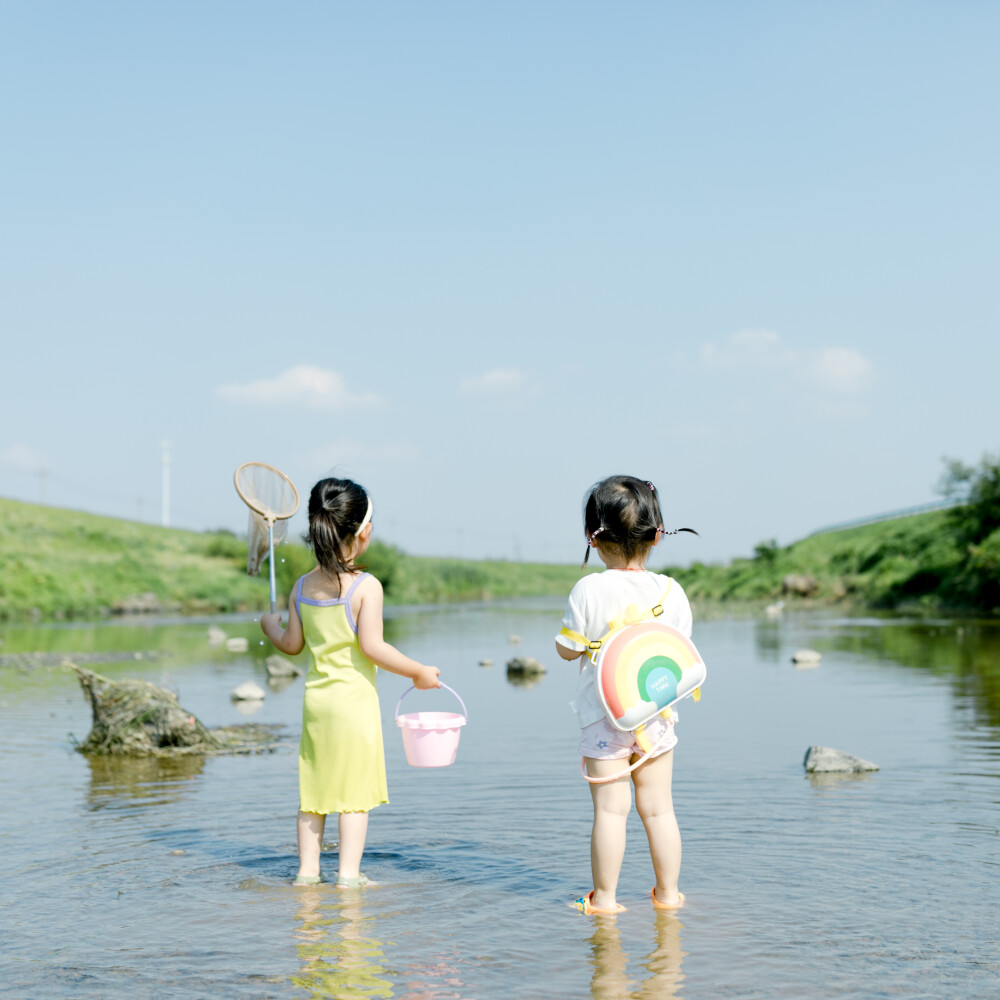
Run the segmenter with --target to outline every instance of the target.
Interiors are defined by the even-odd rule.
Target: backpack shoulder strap
[[[608,622],[608,631],[597,640],[586,640],[577,633],[567,636],[586,644],[588,654],[593,660],[603,644],[612,633],[628,625],[636,624],[650,619],[659,617],[663,612],[663,604],[673,584],[672,578],[668,578],[668,584],[656,605],[649,609],[639,611],[635,605],[629,605],[621,616]],[[569,632],[564,629],[564,634]]]
[[[559,635],[563,636],[574,642],[584,645],[585,647],[589,645],[589,640],[581,634],[573,630],[564,627],[560,629]]]

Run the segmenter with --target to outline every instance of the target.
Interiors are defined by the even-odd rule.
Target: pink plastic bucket
[[[447,712],[422,712],[399,715],[399,708],[403,700],[416,687],[410,687],[400,698],[396,705],[395,720],[401,731],[406,760],[413,767],[438,767],[451,765],[456,759],[461,729],[467,722],[467,710],[459,695],[447,685],[441,684],[442,688],[454,695],[461,705],[462,714]]]

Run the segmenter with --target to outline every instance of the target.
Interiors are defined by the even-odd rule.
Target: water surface
[[[997,995],[1000,960],[996,931],[1000,835],[1000,637],[992,624],[795,616],[779,621],[715,620],[696,623],[695,638],[710,668],[702,703],[683,705],[675,769],[675,801],[685,843],[681,885],[689,904],[677,915],[653,911],[647,897],[653,880],[641,825],[633,813],[619,896],[629,910],[616,919],[582,917],[565,903],[589,889],[589,793],[578,773],[572,712],[573,670],[552,653],[560,602],[397,610],[389,624],[390,638],[415,657],[438,664],[471,713],[454,767],[430,770],[408,768],[391,714],[406,682],[389,674],[380,679],[391,803],[372,812],[365,870],[382,885],[366,892],[292,888],[301,680],[270,694],[252,721],[283,724],[287,745],[272,755],[168,761],[85,759],[71,745],[89,731],[89,709],[72,674],[54,665],[64,653],[87,654],[93,667],[112,677],[138,676],[169,688],[209,726],[246,721],[228,697],[247,678],[267,686],[256,625],[245,617],[13,628],[0,631],[0,903],[0,994],[13,997],[194,998],[378,997],[417,998],[725,997],[977,997]],[[809,779],[801,760],[812,743],[837,747],[878,762],[882,770],[861,778]],[[508,684],[503,663],[512,655],[535,655],[550,669],[537,685]],[[251,639],[250,652],[237,655],[207,643],[208,624]],[[790,655],[805,645],[824,653],[818,669],[796,670]],[[451,708],[446,694],[410,695],[406,709]],[[331,820],[325,868],[335,870],[335,827]],[[26,667],[22,651],[48,654]]]

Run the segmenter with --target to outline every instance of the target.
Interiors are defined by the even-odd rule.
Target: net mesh
[[[260,569],[269,551],[268,528],[268,521],[263,517],[250,509],[247,532],[248,545],[247,562],[247,573],[251,576],[259,576]],[[276,548],[287,536],[287,521],[274,521],[273,534],[273,543]]]
[[[291,482],[277,470],[263,463],[247,463],[239,467],[235,475],[236,489],[247,504],[265,519],[284,519],[290,517],[296,512],[299,502],[298,494]]]
[[[248,544],[247,571],[250,576],[258,576],[262,563],[269,553],[268,530],[269,521],[273,523],[273,542],[276,547],[287,537],[287,519],[295,513],[299,504],[299,496],[293,484],[276,469],[263,463],[246,463],[237,469],[234,480],[238,493],[250,509],[247,532]]]

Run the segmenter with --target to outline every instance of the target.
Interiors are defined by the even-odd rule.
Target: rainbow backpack
[[[609,622],[608,631],[598,639],[592,640],[564,627],[561,634],[586,646],[586,653],[595,665],[595,684],[608,721],[616,729],[623,732],[635,731],[643,756],[621,773],[602,778],[589,777],[581,763],[582,774],[590,783],[601,783],[617,779],[642,764],[654,749],[645,733],[645,725],[659,715],[670,718],[672,705],[689,696],[698,702],[707,671],[705,664],[693,643],[677,629],[656,620],[663,612],[663,604],[672,585],[672,579],[657,605],[650,609],[639,611],[635,605],[629,605],[622,616]]]

